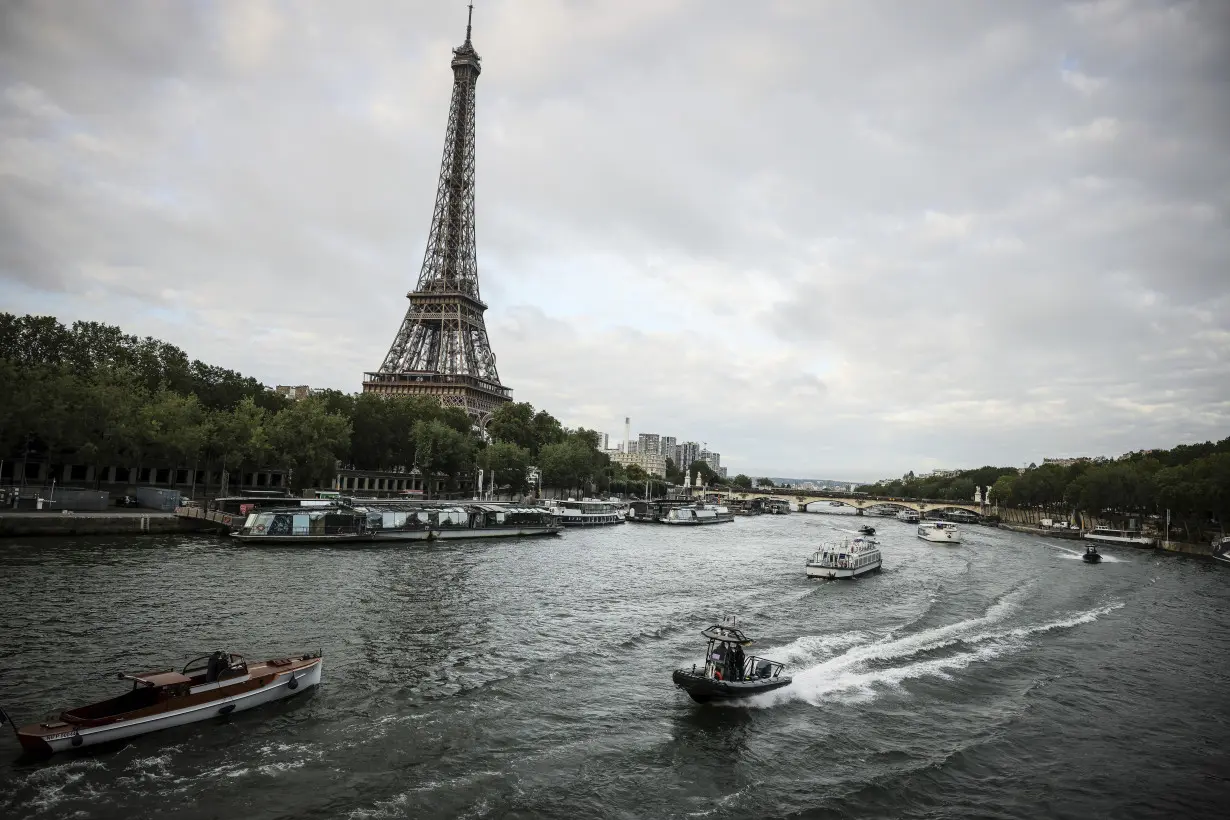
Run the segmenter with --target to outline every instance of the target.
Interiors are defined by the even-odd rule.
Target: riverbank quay
[[[1137,548],[1144,549],[1154,549],[1190,555],[1207,556],[1213,556],[1213,545],[1209,544],[1174,541],[1165,542],[1156,540],[1150,545],[1142,545]],[[1081,532],[1077,530],[1057,528],[1034,527],[1017,524],[1000,523],[999,528],[1024,534],[1069,540],[1081,540]],[[1138,546],[1131,544],[1123,544],[1122,546]]]
[[[158,535],[199,532],[215,530],[218,526],[212,522],[177,516],[174,512],[160,512],[145,510],[116,510],[105,512],[0,512],[0,539],[20,537],[47,536],[142,535]]]
[[[997,526],[1002,529],[1027,534],[1069,540],[1079,540],[1081,536],[1079,530],[1059,528],[1048,528],[1018,524],[1001,523]]]

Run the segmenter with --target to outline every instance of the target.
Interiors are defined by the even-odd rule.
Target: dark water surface
[[[232,717],[149,735],[100,752],[21,763],[13,736],[0,735],[0,817],[125,818],[738,817],[1225,817],[1230,800],[1230,571],[1212,562],[1115,547],[1101,566],[1085,566],[1067,543],[970,526],[960,547],[922,543],[907,524],[878,519],[886,570],[854,583],[807,581],[802,563],[819,540],[854,522],[834,516],[792,514],[695,529],[626,525],[541,540],[363,549],[252,549],[205,537],[8,541],[0,546],[0,701],[22,723],[120,691],[114,672],[163,668],[220,647],[258,658],[324,648],[324,684],[317,692]],[[794,684],[740,706],[697,706],[670,684],[670,671],[701,658],[699,631],[726,612],[737,612],[761,655],[787,662]]]

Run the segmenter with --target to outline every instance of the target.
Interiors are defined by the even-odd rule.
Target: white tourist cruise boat
[[[1097,527],[1092,530],[1082,534],[1082,538],[1092,541],[1107,543],[1116,543],[1143,546],[1152,546],[1155,539],[1143,535],[1139,530],[1127,530],[1102,527]]]
[[[812,555],[805,565],[806,576],[810,578],[835,579],[853,579],[872,572],[877,572],[881,569],[882,559],[881,553],[874,540],[862,536],[841,541],[826,543]]]
[[[919,524],[917,530],[917,536],[931,542],[960,543],[961,537],[959,528],[953,523],[941,521],[926,521]]]
[[[625,523],[627,519],[626,507],[619,501],[605,501],[598,499],[568,499],[545,502],[547,506],[560,523],[567,527],[605,526]]]
[[[700,525],[732,522],[735,516],[726,506],[706,504],[697,505],[676,507],[669,510],[665,515],[658,519],[659,523],[673,525]]]
[[[898,512],[896,516],[897,519],[908,524],[918,524],[921,520],[921,516],[917,511],[910,509],[906,509]]]

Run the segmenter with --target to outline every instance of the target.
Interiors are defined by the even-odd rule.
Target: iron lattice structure
[[[476,259],[475,216],[475,90],[482,63],[471,42],[471,21],[467,22],[466,41],[453,51],[453,90],[434,211],[422,267],[415,290],[407,294],[411,304],[379,371],[365,374],[364,391],[396,395],[432,395],[447,405],[460,406],[481,424],[498,405],[512,400],[512,391],[501,384],[485,326],[484,315],[487,305],[481,300]]]

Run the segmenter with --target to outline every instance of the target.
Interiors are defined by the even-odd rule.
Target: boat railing
[[[774,678],[778,677],[784,668],[784,664],[757,656],[747,656],[744,661],[743,680]]]

